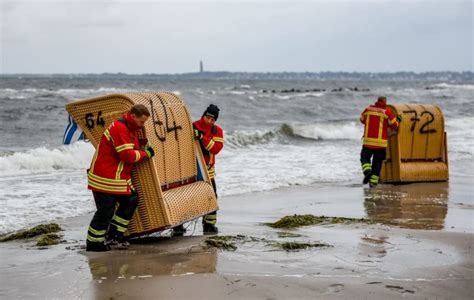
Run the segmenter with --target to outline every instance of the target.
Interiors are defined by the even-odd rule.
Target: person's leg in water
[[[379,149],[373,149],[373,156],[372,173],[369,181],[370,187],[374,187],[378,185],[379,181],[382,164],[386,157],[386,150],[385,148],[381,148]]]
[[[371,149],[364,147],[363,146],[361,152],[360,156],[360,160],[362,169],[364,175],[363,184],[367,184],[372,174],[372,166],[371,161],[372,153]]]
[[[107,234],[107,243],[112,246],[123,247],[127,247],[129,244],[126,237],[124,235],[125,232],[138,204],[138,194],[134,192],[130,195],[120,195],[118,198],[118,202],[119,204],[110,222],[109,230]]]
[[[217,221],[217,212],[215,211],[203,216],[202,222],[203,226],[203,233],[206,234],[216,234],[218,233],[218,229],[216,225]],[[216,198],[218,198],[216,184],[214,179],[211,179],[211,183],[212,183]]]
[[[109,223],[113,215],[115,210],[116,200],[116,195],[99,192],[93,192],[94,199],[97,209],[91,221],[88,231],[86,243],[86,251],[93,251],[98,252],[109,251],[110,247],[105,243],[107,230],[109,227]]]

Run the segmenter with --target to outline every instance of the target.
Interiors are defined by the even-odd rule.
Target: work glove
[[[147,145],[146,147],[145,145],[145,150],[144,150],[146,153],[148,158],[150,158],[154,156],[155,155],[155,151],[154,150],[151,146]]]
[[[402,120],[402,115],[397,115],[396,119],[399,124]]]
[[[148,139],[146,138],[140,138],[139,140],[138,138],[140,149],[145,149],[148,144]]]
[[[197,129],[194,129],[194,135],[195,139],[200,140],[202,140],[204,135],[203,132]]]

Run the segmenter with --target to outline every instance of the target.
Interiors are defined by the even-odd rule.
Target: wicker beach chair
[[[143,104],[150,110],[151,116],[141,134],[155,150],[156,154],[152,159],[139,163],[132,173],[132,183],[140,197],[138,207],[128,227],[128,236],[138,236],[170,228],[212,212],[218,209],[217,201],[209,179],[200,147],[198,143],[194,138],[190,114],[184,102],[175,94],[168,92],[116,94],[72,102],[66,105],[66,109],[96,148],[104,131],[114,120],[120,117],[135,104]]]
[[[442,181],[447,181],[449,177],[447,141],[447,136],[445,130],[444,117],[440,108],[436,105],[422,104],[394,104],[389,106],[392,112],[396,115],[403,115],[398,134],[390,136],[388,141],[387,156],[383,164],[381,174],[381,181],[394,183],[409,182]]]

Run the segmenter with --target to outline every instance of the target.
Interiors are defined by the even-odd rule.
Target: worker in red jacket
[[[219,115],[219,109],[215,104],[210,104],[204,112],[200,120],[196,121],[193,123],[195,138],[199,140],[204,157],[210,179],[212,183],[214,191],[217,197],[215,178],[215,171],[214,167],[215,163],[215,157],[223,148],[224,141],[222,128],[215,123]],[[217,217],[217,212],[213,212],[204,216],[202,221],[204,234],[209,234],[218,233],[218,228],[216,227]]]
[[[388,143],[388,128],[395,130],[399,125],[400,117],[395,118],[392,112],[387,106],[387,99],[383,96],[379,96],[376,103],[365,108],[361,115],[360,120],[365,126],[363,140],[363,144],[360,161],[361,161],[364,178],[363,183],[365,184],[369,183],[372,188],[378,184],[383,160],[385,160],[386,154],[386,150]]]
[[[92,191],[97,209],[91,221],[88,231],[86,245],[86,251],[110,251],[110,245],[126,245],[124,234],[138,204],[138,198],[131,181],[131,172],[135,164],[154,156],[154,150],[143,140],[139,140],[138,134],[150,116],[149,110],[143,105],[137,103],[123,117],[116,120],[105,130],[97,147],[88,174],[88,188]]]

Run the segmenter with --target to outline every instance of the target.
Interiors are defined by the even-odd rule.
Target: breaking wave
[[[76,169],[83,169],[87,168],[94,153],[94,149],[92,145],[81,141],[70,145],[62,146],[58,148],[49,149],[45,147],[41,147],[22,152],[4,153],[0,158],[0,169],[1,177],[5,177],[39,173],[67,169],[71,170]]]
[[[325,123],[319,123],[311,124],[295,125],[291,126],[287,124],[282,125],[280,130],[286,134],[293,137],[297,137],[306,139],[317,140],[358,140],[362,135],[362,126],[358,126],[355,122],[329,122]]]
[[[325,123],[303,124],[296,125],[284,124],[277,129],[266,131],[261,130],[247,131],[232,131],[225,136],[226,145],[235,148],[245,147],[251,145],[265,144],[272,142],[287,142],[292,139],[312,141],[333,140],[359,140],[362,135],[362,126],[358,126],[355,122],[329,122]]]
[[[460,89],[467,90],[474,90],[474,85],[472,84],[455,84],[443,83],[439,83],[432,86],[443,89],[448,88]]]
[[[94,95],[108,94],[115,93],[126,92],[130,92],[130,89],[125,89],[113,88],[102,87],[95,89],[51,89],[37,88],[15,89],[8,88],[0,89],[0,97],[4,98],[15,99],[21,99],[49,97],[59,96],[63,96],[67,98],[78,97],[86,97]]]

